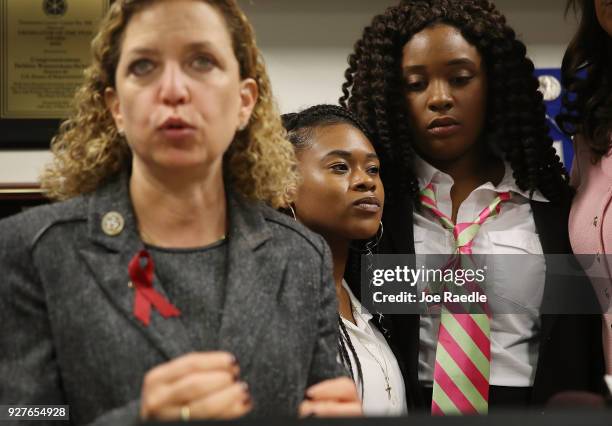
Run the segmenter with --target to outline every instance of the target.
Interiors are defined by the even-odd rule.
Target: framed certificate
[[[73,94],[82,81],[84,68],[90,63],[90,43],[96,33],[100,21],[108,9],[110,0],[0,0],[0,23],[1,27],[0,42],[0,148],[47,148],[61,121],[69,115]]]

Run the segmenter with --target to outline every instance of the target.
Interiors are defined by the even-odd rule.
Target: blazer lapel
[[[236,194],[228,197],[229,202],[230,230],[228,237],[228,255],[226,289],[226,295],[219,337],[221,349],[231,352],[237,358],[242,370],[248,370],[254,350],[260,334],[270,323],[269,318],[275,309],[274,304],[284,275],[286,260],[281,253],[271,250],[257,250],[272,238],[272,234],[258,205],[249,202]]]
[[[130,321],[132,325],[146,336],[153,346],[170,359],[194,350],[180,317],[164,319],[154,308],[151,313],[151,322],[146,327],[133,315],[134,287],[128,286],[129,280],[128,265],[133,256],[143,248],[137,229],[136,222],[128,195],[127,175],[123,174],[116,182],[109,185],[91,198],[89,207],[88,220],[90,244],[80,249],[80,255],[89,268],[96,281],[115,308]],[[120,215],[124,222],[120,232],[113,236],[105,232],[104,219],[109,212],[114,212]],[[167,297],[159,278],[155,276],[153,285],[157,291]]]
[[[535,224],[537,230],[544,254],[563,254],[571,252],[569,239],[566,232],[560,232],[558,230],[567,229],[567,222],[569,211],[569,207],[565,208],[565,204],[560,205],[556,203],[531,201],[531,205]],[[540,341],[545,342],[558,319],[558,315],[541,315],[541,328]],[[545,294],[549,291],[555,291],[554,283],[550,282],[550,277],[547,273],[545,285]]]
[[[567,229],[567,221],[569,214],[569,205],[566,210],[566,205],[549,202],[543,202],[531,201],[531,206],[534,218],[535,225],[537,230],[544,254],[565,254],[570,252],[570,244],[567,232],[559,232],[559,230]]]

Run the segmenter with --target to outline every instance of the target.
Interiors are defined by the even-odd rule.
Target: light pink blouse
[[[612,150],[594,165],[591,160],[590,149],[584,141],[577,136],[575,146],[575,156],[571,182],[577,191],[572,207],[569,219],[569,233],[574,254],[597,254],[596,260],[587,271],[593,284],[599,300],[605,312],[603,335],[608,375],[612,373]]]

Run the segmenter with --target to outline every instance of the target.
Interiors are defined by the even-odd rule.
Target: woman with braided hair
[[[339,314],[338,319],[340,334],[338,343],[341,359],[358,385],[365,415],[401,415],[407,412],[404,382],[398,361],[383,335],[375,326],[376,320],[355,297],[343,279],[350,248],[358,241],[364,242],[364,252],[373,246],[383,231],[380,225],[384,201],[384,190],[380,178],[378,157],[369,140],[369,132],[360,120],[346,109],[332,105],[317,105],[294,114],[283,115],[283,123],[288,132],[288,139],[293,143],[298,161],[298,169],[302,179],[295,193],[295,200],[290,210],[297,220],[324,237],[331,249],[333,262],[336,293],[339,301]]]
[[[377,248],[377,253],[428,254],[513,254],[534,255],[571,253],[566,224],[571,195],[567,175],[547,135],[544,104],[525,47],[493,4],[486,0],[410,0],[389,8],[373,19],[353,48],[340,101],[372,129],[372,140],[380,158],[387,200],[383,221],[386,232]],[[599,319],[594,315],[540,315],[541,302],[559,290],[550,282],[543,256],[531,256],[532,266],[509,272],[498,271],[488,280],[493,292],[511,303],[522,314],[492,315],[481,323],[468,315],[409,315],[393,317],[391,338],[404,357],[416,402],[436,414],[462,414],[487,413],[489,407],[543,405],[553,394],[565,390],[601,390],[603,370]],[[577,290],[590,304],[594,297],[586,285]],[[476,232],[465,239],[465,225]],[[563,365],[557,354],[563,353]]]
[[[564,113],[559,115],[557,120],[561,128],[574,138],[575,155],[570,182],[577,192],[573,202],[569,220],[569,230],[572,247],[575,253],[595,255],[594,270],[589,270],[592,281],[604,313],[603,336],[606,359],[607,373],[612,374],[612,210],[612,120],[612,2],[603,0],[569,0],[566,9],[579,7],[581,14],[581,22],[577,32],[565,53],[562,68],[562,80],[566,89],[563,99]],[[580,257],[591,264],[591,259]]]

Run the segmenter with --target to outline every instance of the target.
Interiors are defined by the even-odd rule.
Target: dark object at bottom
[[[490,386],[489,393],[489,412],[495,413],[500,410],[519,409],[528,409],[531,398],[532,388],[530,387],[516,387]],[[422,394],[427,407],[431,407],[432,395],[432,387],[421,387]]]
[[[375,418],[321,419],[311,418],[303,420],[291,419],[248,419],[229,422],[191,422],[192,425],[215,426],[299,426],[407,426],[443,426],[447,425],[456,426],[467,425],[488,426],[492,425],[499,426],[588,426],[610,426],[612,422],[612,410],[600,410],[566,411],[543,414],[535,412],[528,413],[519,411],[503,411],[486,416],[469,416],[433,417],[425,415],[411,415],[407,417],[387,418]],[[186,422],[162,423],[149,422],[145,425],[186,425]]]

